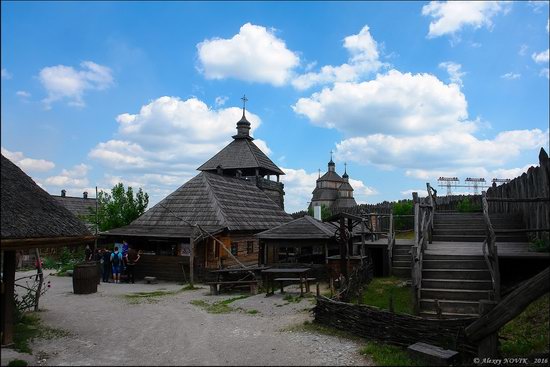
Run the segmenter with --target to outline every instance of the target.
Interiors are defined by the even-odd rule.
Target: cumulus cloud
[[[533,53],[532,55],[532,59],[537,63],[548,63],[549,61],[549,56],[550,52],[549,49],[546,50],[539,53]]]
[[[439,67],[445,69],[449,75],[450,81],[460,86],[463,86],[462,77],[467,73],[461,71],[462,66],[459,64],[453,62],[447,61],[448,62],[443,62],[439,64]]]
[[[262,26],[246,23],[240,29],[239,33],[228,39],[214,38],[209,40],[205,40],[197,45],[199,64],[199,70],[209,79],[219,79],[232,78],[252,82],[268,83],[277,86],[285,85],[290,78],[294,67],[299,65],[300,60],[297,54],[287,48],[284,41],[276,37],[273,29],[268,29]]]
[[[311,72],[295,77],[292,81],[292,85],[296,88],[302,90],[309,88],[315,85],[337,82],[354,81],[367,74],[378,70],[384,65],[379,59],[379,52],[377,43],[369,32],[369,28],[366,24],[358,34],[352,35],[345,37],[343,45],[350,55],[347,63],[337,66],[328,65],[321,67],[320,72]],[[306,70],[311,68],[316,64],[309,64]]]
[[[475,29],[483,27],[491,29],[493,25],[492,19],[500,13],[506,13],[509,9],[509,4],[505,2],[493,1],[449,1],[445,2],[433,1],[422,7],[422,15],[432,17],[429,28],[428,38],[434,38],[448,34],[454,35],[466,27],[471,27]]]
[[[1,149],[1,153],[7,158],[22,169],[25,173],[32,172],[43,172],[48,171],[54,168],[55,164],[50,161],[42,159],[35,159],[26,157],[22,152],[13,152],[6,149],[3,146]]]
[[[219,107],[219,106],[223,106],[227,102],[228,98],[227,96],[219,96],[215,98],[215,105]]]
[[[12,78],[12,74],[8,72],[9,71],[5,68],[1,68],[1,79],[4,79],[8,80]]]
[[[41,70],[38,77],[41,83],[49,95],[43,101],[46,107],[50,108],[52,103],[60,100],[67,99],[70,105],[82,107],[86,105],[83,99],[84,91],[91,90],[103,90],[108,88],[113,85],[114,81],[111,69],[105,66],[100,65],[90,61],[85,61],[80,64],[80,71],[70,66],[61,65],[46,67]]]
[[[16,96],[20,97],[26,99],[24,98],[28,98],[32,95],[30,93],[26,91],[21,90],[16,92]]]
[[[80,188],[88,185],[89,182],[86,176],[91,166],[84,164],[74,165],[72,169],[63,169],[59,175],[47,177],[44,181],[45,184],[51,187],[52,186],[58,188]]]
[[[307,117],[312,123],[319,126],[338,129],[348,136],[354,136],[380,133],[387,134],[400,134],[413,135],[422,134],[428,131],[439,131],[453,126],[467,131],[473,129],[473,124],[465,121],[467,117],[467,102],[458,85],[452,83],[447,85],[431,74],[420,74],[402,73],[396,70],[391,70],[385,74],[378,74],[374,80],[358,83],[337,83],[331,88],[327,88],[306,98],[300,98],[293,107],[295,112]]]
[[[502,75],[501,74],[501,78],[511,80],[519,79],[522,76],[520,75],[522,74],[518,73],[509,72]]]

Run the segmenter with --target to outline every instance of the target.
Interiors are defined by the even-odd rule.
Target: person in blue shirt
[[[122,255],[119,251],[119,249],[117,245],[114,249],[114,251],[111,255],[110,260],[111,264],[114,283],[120,283],[120,277],[121,269],[123,265],[123,260]]]

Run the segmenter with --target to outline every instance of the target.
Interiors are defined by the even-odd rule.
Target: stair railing
[[[393,248],[395,244],[395,233],[394,220],[393,213],[391,213],[390,216],[389,222],[388,241],[388,245],[387,249],[388,253],[388,264],[389,274],[392,275],[393,257]]]
[[[483,255],[491,276],[492,286],[492,294],[489,295],[489,299],[492,299],[498,302],[500,299],[500,275],[498,257],[498,252],[496,242],[496,235],[488,213],[488,204],[485,190],[482,193],[482,199],[483,213],[486,226],[486,238],[482,245],[482,249]]]
[[[411,264],[411,275],[413,295],[415,311],[418,315],[420,307],[422,275],[423,259],[424,252],[431,237],[431,233],[433,229],[433,223],[435,204],[435,195],[436,191],[427,182],[428,196],[423,203],[420,202],[416,193],[413,193],[413,199],[415,207],[415,242],[411,250],[412,261]],[[434,191],[433,195],[431,190]]]

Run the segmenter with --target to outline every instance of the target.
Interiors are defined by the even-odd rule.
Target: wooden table
[[[239,268],[231,268],[212,270],[208,272],[216,275],[216,280],[205,283],[211,286],[211,294],[217,294],[224,288],[233,288],[239,285],[249,285],[251,293],[256,294],[258,282],[255,275],[257,272],[271,268],[262,266],[263,267],[253,266],[255,267]],[[220,288],[218,292],[218,284]]]
[[[274,279],[277,278],[277,275],[283,275],[295,274],[299,276],[296,278],[280,278],[282,279],[299,281],[300,285],[300,296],[303,296],[303,286],[306,285],[306,291],[310,292],[309,291],[309,285],[308,281],[311,279],[307,275],[311,268],[270,268],[272,269],[263,270],[261,275],[265,275],[265,282],[267,290],[266,296],[273,295],[274,293]],[[281,292],[283,291],[281,286]]]

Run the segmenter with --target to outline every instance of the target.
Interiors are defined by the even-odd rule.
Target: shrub
[[[481,207],[478,205],[474,205],[467,196],[457,203],[457,210],[464,213],[477,212],[481,211]]]

